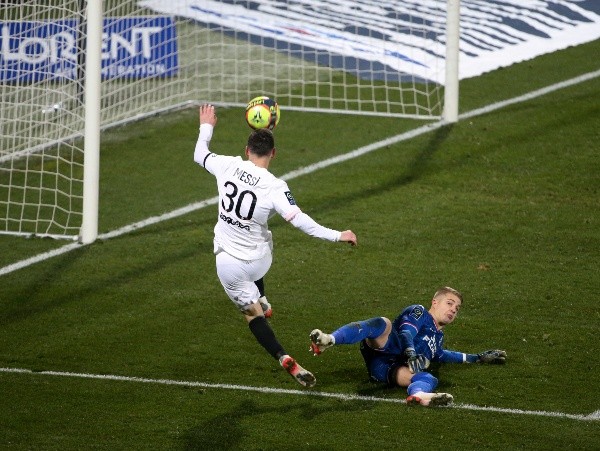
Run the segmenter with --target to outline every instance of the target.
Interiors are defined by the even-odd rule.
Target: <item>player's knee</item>
[[[365,321],[359,326],[365,326],[367,331],[369,331],[366,338],[375,339],[383,335],[391,329],[391,324],[390,320],[384,317],[375,317]]]
[[[384,317],[375,317],[368,320],[370,324],[374,327],[385,328],[389,325],[391,325],[391,321],[388,318]]]
[[[256,302],[249,305],[239,307],[240,311],[244,316],[248,322],[252,321],[255,318],[259,316],[263,316],[262,308],[258,302]]]
[[[391,320],[386,317],[381,317],[381,319],[385,325],[385,327],[384,332],[389,333],[390,330],[391,332],[392,324]]]

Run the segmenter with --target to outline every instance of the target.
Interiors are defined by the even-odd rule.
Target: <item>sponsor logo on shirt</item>
[[[250,231],[250,226],[244,224],[237,220],[235,220],[221,213],[219,218],[228,224],[239,227],[240,229],[244,229],[248,231]]]
[[[290,191],[286,191],[285,194],[287,198],[290,205],[296,205],[296,202],[293,196]]]

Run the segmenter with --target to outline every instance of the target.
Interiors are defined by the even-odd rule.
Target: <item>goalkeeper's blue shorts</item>
[[[396,374],[399,368],[408,364],[405,356],[401,355],[392,354],[376,350],[367,345],[366,340],[360,341],[360,350],[368,371],[369,376],[372,381],[384,383],[391,387],[397,387]]]

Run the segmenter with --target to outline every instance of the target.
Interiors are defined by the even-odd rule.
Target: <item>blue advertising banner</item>
[[[76,80],[78,76],[78,45],[80,34],[80,23],[73,19],[51,21],[18,21],[0,22],[0,82],[35,82],[47,79],[63,79]],[[102,47],[102,79],[165,77],[176,75],[178,70],[177,38],[173,18],[164,16],[152,17],[108,18],[104,20]]]

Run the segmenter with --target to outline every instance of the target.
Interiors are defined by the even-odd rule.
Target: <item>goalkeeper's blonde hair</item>
[[[435,293],[433,297],[435,299],[442,295],[448,294],[452,294],[456,296],[461,302],[462,305],[463,301],[463,295],[457,290],[451,287],[446,286],[446,287],[439,288]]]

